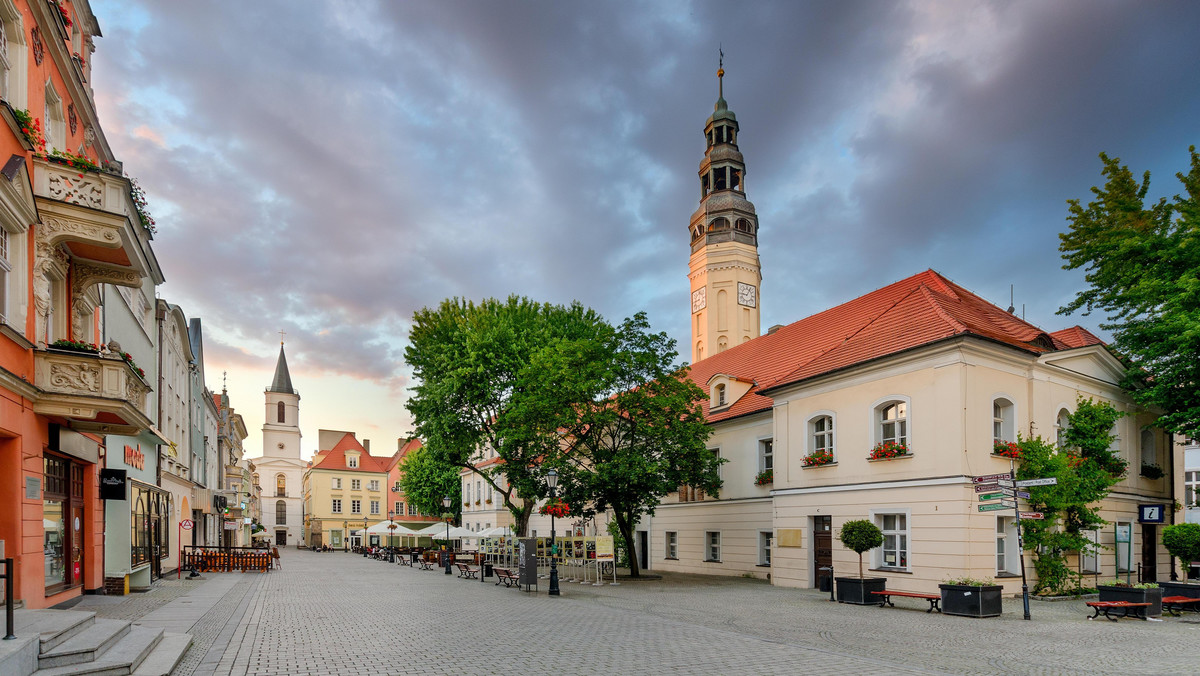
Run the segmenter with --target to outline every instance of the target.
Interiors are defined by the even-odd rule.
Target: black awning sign
[[[127,500],[127,475],[126,470],[118,469],[100,469],[100,498],[103,500]]]

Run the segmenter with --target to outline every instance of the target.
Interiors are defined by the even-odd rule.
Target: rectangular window
[[[361,490],[361,479],[351,479],[351,490]]]
[[[1132,525],[1128,522],[1116,522],[1115,527],[1115,543],[1117,572],[1130,572],[1130,565],[1132,542]]]
[[[665,532],[665,558],[670,559],[677,559],[677,532]]]
[[[331,546],[338,547],[342,546],[342,539],[343,535],[341,530],[331,530],[330,533]]]
[[[706,532],[706,553],[707,557],[705,560],[709,562],[720,562],[721,546],[721,536],[720,532]]]
[[[417,516],[417,511],[416,506],[412,503],[408,503],[408,516]]]
[[[358,468],[358,459],[352,456],[347,458],[347,466],[350,468]]]
[[[342,513],[342,500],[336,498],[332,500],[332,504],[331,511],[336,514]]]
[[[404,514],[404,502],[395,502],[393,511],[396,515],[400,516]]]
[[[380,500],[370,500],[370,512],[372,515],[376,515],[380,514]]]
[[[997,517],[996,530],[996,570],[998,575],[1015,575],[1020,573],[1020,556],[1015,517]]]
[[[773,470],[773,439],[765,439],[759,441],[759,467],[760,471]]]
[[[1088,531],[1082,531],[1082,535],[1091,542],[1093,546],[1080,552],[1080,571],[1083,573],[1099,573],[1099,551],[1096,545],[1099,539],[1099,533],[1095,530]]]
[[[356,514],[361,514],[361,500],[353,499],[351,502],[351,513]]]
[[[332,489],[340,490],[342,487],[342,479],[338,477],[331,478],[332,485]]]
[[[897,568],[908,570],[909,566],[909,541],[908,518],[906,513],[875,514],[876,524],[882,529],[884,541],[882,545],[878,550],[877,566],[881,568]]]
[[[772,532],[759,532],[759,565],[767,566],[771,566],[771,556]]]
[[[1200,496],[1200,471],[1186,471],[1185,475],[1184,508],[1195,508],[1200,506],[1197,501]]]
[[[722,466],[719,462],[721,455],[720,448],[710,449],[710,450],[718,461],[717,470],[717,474],[718,478],[723,479],[723,475]]]
[[[369,491],[379,491],[379,480],[371,480],[369,483]]]

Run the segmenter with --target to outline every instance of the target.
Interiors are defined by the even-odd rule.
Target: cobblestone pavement
[[[973,619],[924,613],[924,601],[896,599],[897,608],[859,607],[830,603],[826,594],[777,588],[755,580],[676,575],[597,588],[563,580],[561,598],[548,598],[545,580],[536,594],[340,553],[283,552],[284,569],[264,575],[229,573],[243,578],[194,625],[195,641],[177,674],[598,674],[791,674],[811,672],[869,674],[1196,674],[1200,623],[1168,617],[1162,622],[1086,620],[1083,602],[1032,603],[1033,621],[1023,621],[1020,600],[1008,600],[1001,618]],[[164,581],[152,591],[128,602],[145,608],[154,595],[174,592]],[[115,617],[123,603],[88,608]]]

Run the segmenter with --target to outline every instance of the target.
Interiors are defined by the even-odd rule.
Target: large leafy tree
[[[651,333],[644,312],[624,321],[608,342],[576,342],[539,355],[538,370],[546,376],[540,383],[546,390],[536,400],[547,405],[546,416],[536,416],[550,426],[542,437],[551,444],[542,450],[560,473],[561,493],[575,513],[586,518],[610,510],[623,541],[633,543],[633,529],[643,515],[653,514],[662,497],[688,483],[716,496],[721,484],[717,469],[720,461],[705,445],[710,432],[703,415],[704,391],[689,379],[687,368],[677,363],[676,343],[664,333]],[[639,576],[637,556],[628,557],[632,576]]]
[[[515,296],[503,300],[489,299],[478,303],[457,299],[445,300],[436,308],[417,311],[405,355],[417,381],[407,405],[414,418],[415,427],[435,461],[449,467],[476,471],[491,486],[515,519],[516,533],[525,534],[535,502],[547,494],[541,464],[548,459],[543,455],[556,431],[544,418],[559,414],[542,400],[545,375],[537,364],[556,351],[594,344],[604,344],[613,329],[597,314],[577,303],[567,306],[543,304]],[[561,396],[554,403],[563,404]]]
[[[453,516],[458,517],[461,489],[461,484],[459,470],[438,460],[431,451],[423,447],[406,456],[401,466],[401,485],[407,502],[412,505],[422,514],[442,514],[447,511],[443,505],[443,497],[450,497],[452,501],[450,511]]]
[[[1079,587],[1081,577],[1066,562],[1067,552],[1086,552],[1096,547],[1084,533],[1108,523],[1099,516],[1099,503],[1114,485],[1124,477],[1127,463],[1110,449],[1114,437],[1110,431],[1123,414],[1107,403],[1079,398],[1064,435],[1064,448],[1060,449],[1039,438],[1019,440],[1020,465],[1017,471],[1017,479],[1056,478],[1058,484],[1030,488],[1029,506],[1044,513],[1044,520],[1022,520],[1024,548],[1032,550],[1038,580],[1035,590],[1060,594]]]
[[[1108,322],[1101,327],[1113,332],[1114,346],[1131,365],[1124,384],[1138,403],[1164,412],[1158,424],[1170,430],[1189,435],[1200,435],[1200,397],[1195,396],[1200,380],[1200,155],[1190,146],[1190,171],[1175,174],[1183,186],[1183,193],[1147,204],[1151,175],[1145,171],[1140,181],[1117,159],[1101,153],[1105,186],[1092,188],[1095,199],[1085,206],[1078,200],[1068,200],[1070,229],[1059,236],[1066,269],[1085,268],[1088,287],[1059,312],[1065,314],[1084,308],[1085,314],[1097,309],[1107,313]]]

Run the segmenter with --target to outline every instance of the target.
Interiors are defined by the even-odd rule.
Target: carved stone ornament
[[[89,124],[90,125],[85,125],[84,132],[84,145],[88,147],[93,146],[95,141],[95,130],[93,126]]]
[[[51,198],[61,201],[99,209],[103,209],[103,186],[99,180],[67,174],[51,171],[48,177],[48,193]]]
[[[35,64],[40,66],[42,64],[44,57],[44,45],[42,41],[39,28],[35,26],[31,30],[31,43]]]
[[[115,228],[51,217],[43,217],[41,226],[38,230],[40,239],[44,237],[47,242],[55,245],[70,240],[81,241],[91,244],[112,248],[120,245],[120,239]]]
[[[92,394],[99,394],[101,382],[101,370],[98,365],[55,362],[50,364],[49,383],[52,389],[60,391],[80,391]]]
[[[71,135],[73,136],[77,133],[78,125],[78,121],[73,103],[68,105],[68,121]]]

